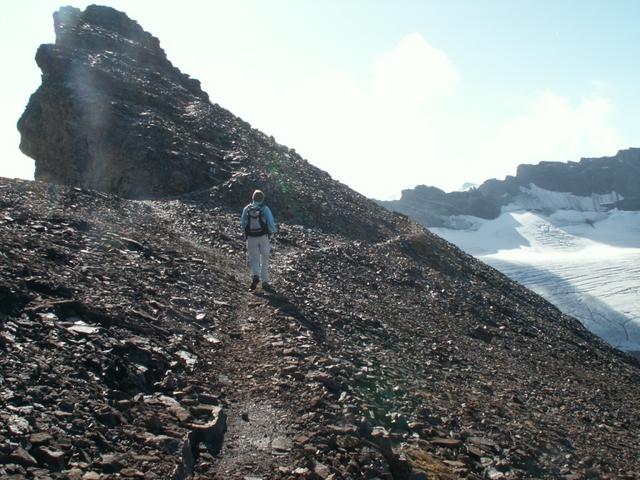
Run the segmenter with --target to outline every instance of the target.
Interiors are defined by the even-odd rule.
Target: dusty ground
[[[248,292],[243,246],[237,231],[237,213],[209,201],[129,201],[91,191],[4,179],[0,184],[0,398],[0,475],[4,478],[341,478],[527,478],[637,478],[640,371],[636,362],[614,351],[538,297],[447,244],[419,230],[377,242],[355,240],[285,224],[273,247],[273,293]]]

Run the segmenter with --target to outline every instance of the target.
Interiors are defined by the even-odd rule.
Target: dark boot
[[[254,276],[250,285],[250,290],[255,290],[259,282],[259,278],[258,276]]]

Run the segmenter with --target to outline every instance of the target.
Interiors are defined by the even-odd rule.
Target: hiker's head
[[[257,203],[261,203],[263,202],[265,197],[264,193],[260,190],[255,190],[252,197],[253,202]]]

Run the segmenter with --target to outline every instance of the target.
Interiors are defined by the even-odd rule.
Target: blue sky
[[[450,191],[466,183],[514,174],[517,164],[614,154],[619,149],[640,145],[639,97],[640,1],[472,1],[278,0],[188,1],[116,0],[103,3],[124,11],[159,39],[170,60],[183,71],[201,80],[211,99],[305,156],[310,161],[367,196],[397,199],[402,189],[428,183]],[[54,41],[51,14],[62,4],[46,0],[25,0],[3,7],[5,21],[0,36],[0,54],[11,67],[2,77],[0,125],[0,175],[28,178],[33,176],[33,162],[19,154],[16,122],[40,81],[33,57],[39,44]],[[84,8],[88,2],[62,2]]]

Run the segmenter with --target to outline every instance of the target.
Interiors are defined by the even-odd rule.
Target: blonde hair
[[[255,190],[252,196],[252,200],[257,203],[262,202],[263,202],[265,197],[264,193],[260,190]]]

